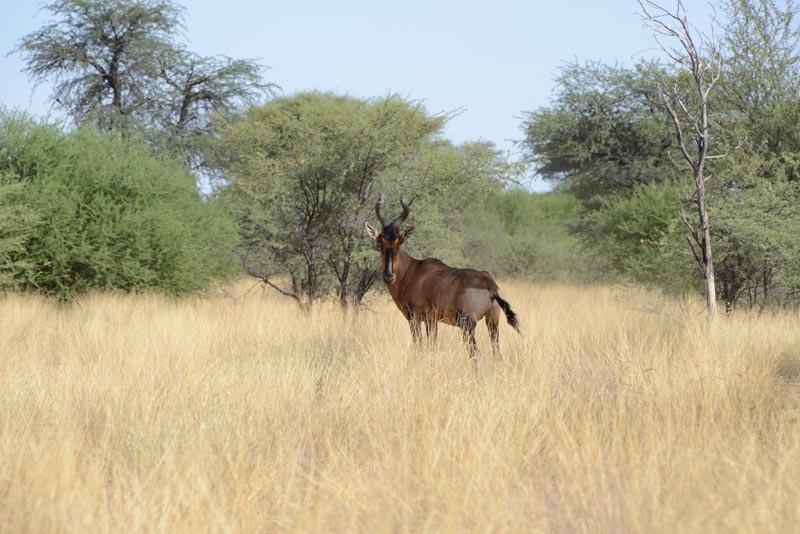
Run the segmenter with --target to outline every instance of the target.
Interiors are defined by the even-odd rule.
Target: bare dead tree
[[[659,84],[656,89],[674,126],[680,152],[691,167],[694,186],[691,200],[697,206],[697,221],[693,224],[681,209],[681,218],[691,234],[687,239],[704,277],[706,298],[709,324],[713,326],[716,318],[716,293],[709,223],[706,203],[705,164],[711,157],[708,153],[711,138],[709,125],[708,102],[712,90],[720,78],[724,66],[719,47],[713,38],[709,39],[695,31],[689,23],[687,13],[682,1],[677,0],[674,12],[666,9],[651,0],[638,0],[645,23],[650,26],[660,47],[679,68],[689,74],[692,90],[681,91],[677,83],[666,89]],[[677,43],[677,48],[668,48],[661,40],[666,39]]]

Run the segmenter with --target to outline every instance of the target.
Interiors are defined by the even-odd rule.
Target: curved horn
[[[410,212],[410,206],[413,201],[413,199],[411,203],[407,202],[405,195],[401,197],[400,203],[402,207],[403,211],[401,215],[400,215],[394,220],[392,224],[399,228],[400,225],[405,221],[408,216]]]
[[[378,200],[375,207],[375,211],[378,218],[381,224],[384,228],[389,226],[391,224],[387,218],[383,213],[383,206],[386,205],[382,191],[378,196]]]

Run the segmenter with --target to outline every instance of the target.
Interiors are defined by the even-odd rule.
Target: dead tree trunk
[[[677,50],[669,50],[659,41],[661,48],[679,68],[688,71],[695,94],[685,99],[676,83],[669,91],[658,85],[658,92],[675,129],[678,145],[683,157],[692,168],[693,190],[692,200],[697,209],[697,221],[692,224],[682,211],[681,216],[692,237],[687,239],[704,277],[706,299],[709,324],[713,326],[716,318],[716,292],[705,183],[705,164],[710,157],[708,151],[710,139],[708,109],[708,98],[722,72],[722,59],[718,48],[714,42],[703,43],[702,35],[698,47],[682,1],[677,0],[675,12],[671,12],[649,0],[639,0],[644,20],[653,28],[656,38],[665,37],[678,42]],[[691,152],[687,144],[685,128],[694,143]]]

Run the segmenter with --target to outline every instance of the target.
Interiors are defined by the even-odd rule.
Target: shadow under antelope
[[[468,268],[451,268],[435,257],[421,260],[412,258],[400,248],[414,230],[413,225],[401,233],[400,227],[410,213],[410,205],[403,196],[400,202],[403,212],[391,222],[383,213],[385,201],[381,192],[374,210],[382,227],[380,231],[367,222],[365,226],[369,235],[376,241],[380,249],[383,279],[393,300],[409,322],[413,340],[416,346],[421,340],[421,323],[425,324],[428,338],[435,343],[439,321],[459,327],[469,347],[470,356],[474,356],[476,349],[475,331],[478,321],[485,319],[494,353],[499,355],[499,322],[501,309],[506,316],[508,323],[519,332],[518,318],[508,303],[499,294],[499,288],[489,273]]]

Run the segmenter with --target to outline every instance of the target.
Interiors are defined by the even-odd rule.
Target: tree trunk
[[[348,292],[348,282],[350,266],[350,255],[348,250],[348,255],[345,259],[340,279],[339,295],[340,301],[340,306],[344,309],[346,309],[350,303]]]
[[[716,319],[717,310],[716,305],[716,294],[715,279],[710,235],[710,231],[706,206],[704,180],[701,169],[695,177],[697,189],[697,200],[699,215],[701,226],[701,238],[703,270],[709,324],[713,326]]]

